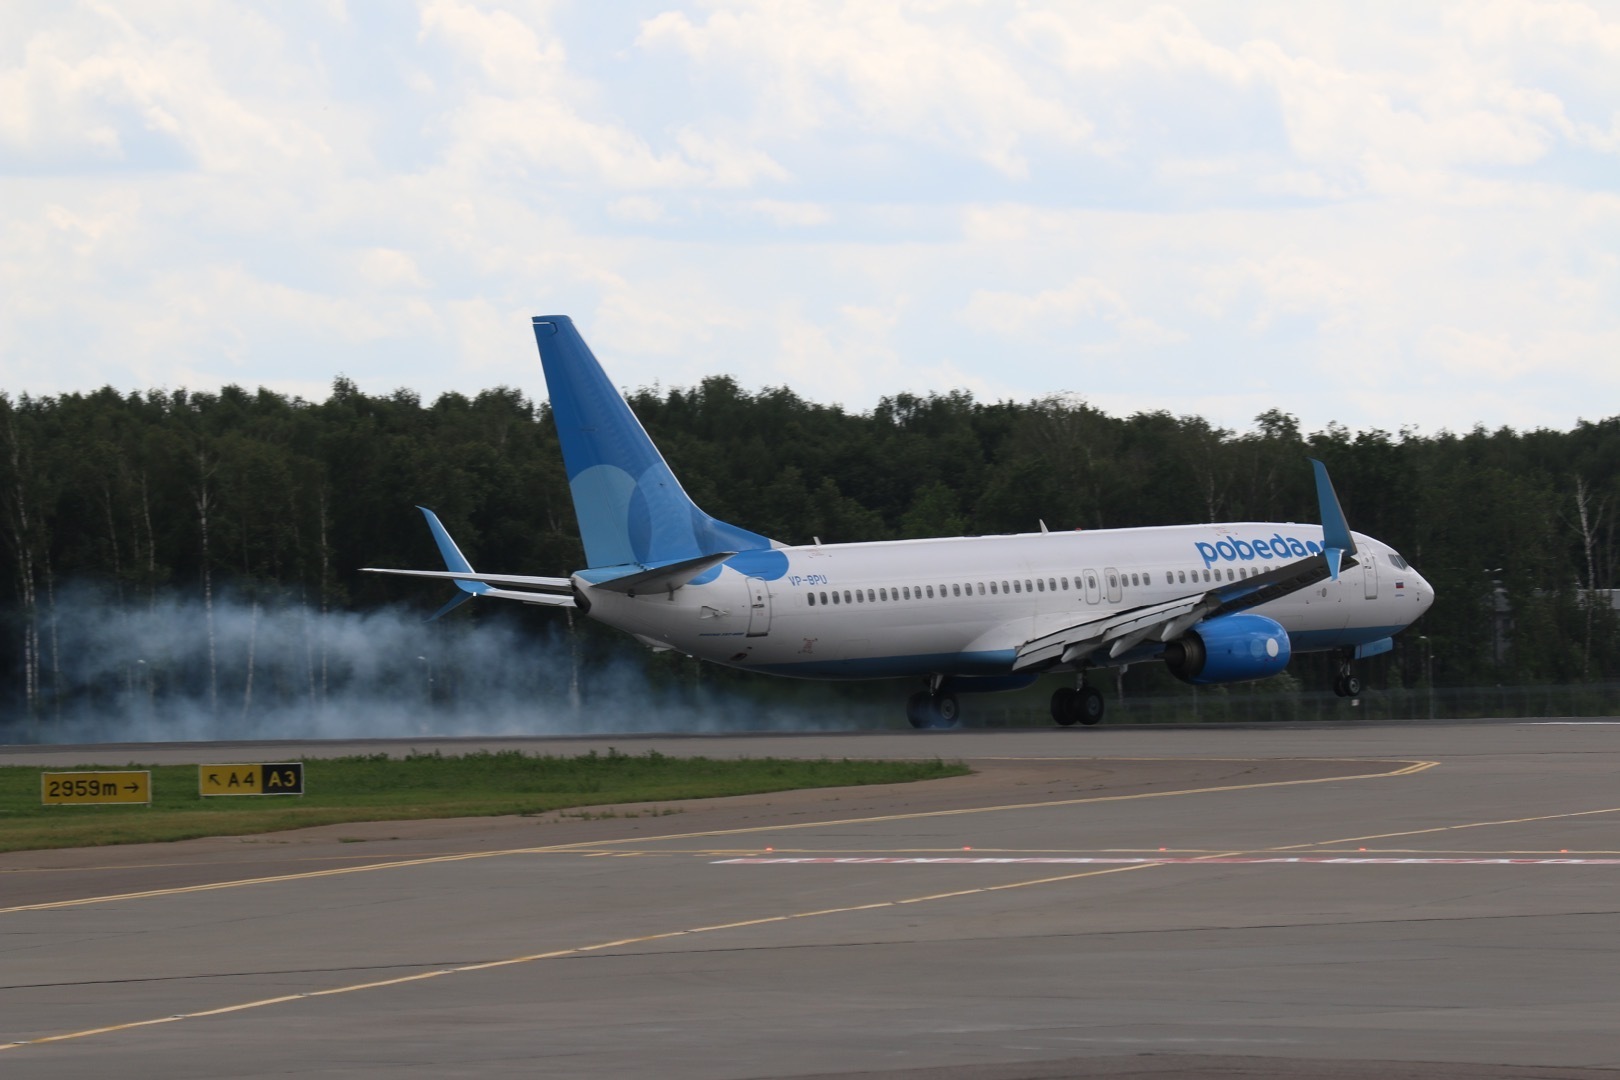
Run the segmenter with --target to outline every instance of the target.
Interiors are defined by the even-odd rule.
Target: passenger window
[[[827,605],[829,603],[828,596],[827,592],[821,592],[821,602],[823,606]]]
[[[857,588],[854,592],[855,603],[864,603],[864,598],[863,591]]]
[[[876,597],[874,591],[868,588],[867,592],[867,596],[868,602],[876,602]]]
[[[1032,586],[1032,582],[1027,578],[1024,582],[1024,587],[1026,592],[1034,591]]]
[[[1036,582],[1037,590],[1041,592],[1045,592],[1045,583],[1042,579],[1037,579]]]
[[[926,592],[927,598],[934,599],[934,589],[932,585],[926,586]]]
[[[1186,576],[1185,571],[1179,571],[1178,574],[1178,579],[1179,583],[1186,583]]]
[[[1021,583],[1015,580],[1013,583],[1014,591],[1017,593],[1022,593],[1022,587]]]
[[[1144,572],[1142,576],[1143,584],[1145,585],[1151,585],[1151,572]]]
[[[952,584],[952,596],[960,597],[961,593],[960,586],[956,584]]]
[[[904,599],[909,600],[911,599],[910,593],[911,591],[909,587],[904,587]]]
[[[833,604],[836,605],[839,603],[839,595],[837,591],[833,591],[831,595]]]
[[[844,592],[844,601],[846,604],[852,602],[850,593],[847,589]]]
[[[1118,588],[1118,581],[1115,574],[1110,573],[1108,577],[1110,591]]]
[[[888,600],[887,588],[880,588],[878,591],[880,600],[884,601]]]
[[[808,600],[809,606],[816,606],[816,595],[813,591],[808,594]]]
[[[977,587],[978,595],[982,596],[985,595],[985,584],[982,582],[978,582]]]
[[[1055,579],[1047,579],[1047,583],[1049,591],[1057,591],[1057,584]]]
[[[1097,581],[1094,575],[1088,573],[1087,580],[1087,588],[1094,590],[1098,588]]]
[[[991,595],[997,595],[998,593],[997,583],[995,581],[991,581],[989,585],[989,590]]]
[[[1009,588],[1009,584],[1005,579],[1001,583],[1002,592],[1005,593],[1012,591]]]

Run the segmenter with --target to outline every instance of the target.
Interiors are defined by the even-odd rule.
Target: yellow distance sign
[[[199,795],[204,796],[259,795],[303,795],[303,762],[281,763],[208,764],[199,766]]]
[[[150,771],[76,771],[72,772],[49,772],[41,774],[42,805],[144,804],[151,805]]]

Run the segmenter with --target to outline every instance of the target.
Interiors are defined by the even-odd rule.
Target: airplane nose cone
[[[1426,610],[1433,603],[1434,593],[1432,586],[1421,574],[1416,574],[1416,597],[1420,610]]]

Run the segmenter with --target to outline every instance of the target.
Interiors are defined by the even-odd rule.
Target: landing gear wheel
[[[1088,686],[1077,691],[1077,716],[1080,724],[1084,726],[1093,726],[1099,723],[1105,711],[1105,704],[1103,696],[1096,688]]]
[[[1079,699],[1080,692],[1072,687],[1061,687],[1053,692],[1050,705],[1051,716],[1059,726],[1072,726],[1080,720]]]
[[[1050,706],[1053,719],[1060,725],[1065,727],[1074,725],[1093,726],[1101,720],[1105,707],[1103,695],[1095,688],[1087,686],[1078,688],[1068,687],[1060,688],[1053,693]]]
[[[1334,684],[1334,691],[1336,695],[1346,698],[1357,698],[1362,694],[1364,687],[1363,680],[1350,670],[1344,669],[1336,678]]]
[[[924,691],[919,691],[908,698],[906,706],[907,719],[913,728],[922,729],[931,726],[930,708],[931,704],[931,695]]]
[[[920,729],[944,729],[954,727],[959,719],[960,711],[955,695],[947,692],[932,694],[926,691],[920,691],[910,696],[906,705],[907,718],[912,727]]]

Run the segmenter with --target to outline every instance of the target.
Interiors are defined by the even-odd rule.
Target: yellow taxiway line
[[[54,910],[122,901],[182,895],[251,886],[308,880],[384,870],[499,857],[603,848],[620,844],[645,844],[657,842],[766,833],[1047,808],[1188,796],[1408,776],[1437,766],[1436,761],[1409,761],[1395,770],[1351,775],[1225,785],[1123,795],[1094,796],[1057,800],[877,815],[867,817],[700,831],[602,841],[583,841],[573,843],[434,856],[177,887],[96,896],[0,908],[0,915],[34,911]]]

